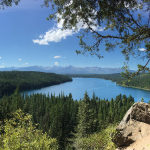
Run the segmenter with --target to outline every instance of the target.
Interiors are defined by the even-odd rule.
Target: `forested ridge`
[[[121,85],[132,87],[139,88],[147,90],[150,90],[150,73],[145,73],[147,74],[141,74],[133,78],[132,80],[123,82],[122,81]]]
[[[107,80],[112,80],[114,82],[118,82],[118,83],[123,80],[125,79],[120,75],[122,74],[118,73],[115,73],[117,74],[72,74],[68,76],[73,77],[77,77],[81,78],[79,77],[86,78],[101,78]]]
[[[150,73],[146,73],[140,74],[134,77],[129,80],[125,79],[127,78],[121,77],[123,76],[119,73],[115,74],[96,74],[88,75],[90,74],[80,75],[69,75],[72,77],[76,77],[91,78],[101,78],[106,80],[110,80],[117,83],[118,85],[130,87],[137,88],[141,89],[150,90]]]
[[[69,81],[71,81],[73,80],[69,77],[64,75],[60,75],[52,73],[35,72],[29,71],[3,71],[5,72],[0,72],[0,97],[2,97],[4,95],[9,95],[13,93],[16,88],[19,88],[19,91],[23,91],[27,90],[36,89],[44,87],[58,84]]]
[[[14,94],[10,96],[4,96],[0,101],[0,119],[2,126],[5,119],[11,119],[11,114],[17,110],[20,109],[25,113],[32,115],[32,120],[34,124],[38,124],[37,129],[42,131],[52,138],[56,139],[60,150],[83,149],[88,149],[91,145],[99,148],[109,140],[101,137],[101,131],[103,133],[105,128],[107,128],[111,124],[115,124],[119,122],[123,117],[126,112],[129,108],[134,102],[134,98],[130,96],[128,97],[124,95],[118,95],[115,99],[107,100],[96,97],[94,93],[91,99],[86,92],[83,99],[79,101],[73,100],[72,95],[65,96],[62,94],[58,96],[50,95],[48,96],[40,94],[26,95],[21,95],[17,90]],[[95,146],[95,140],[94,141],[95,136],[99,136],[96,139],[102,142]],[[87,144],[87,140],[90,140],[91,142]],[[102,141],[105,139],[107,141]]]

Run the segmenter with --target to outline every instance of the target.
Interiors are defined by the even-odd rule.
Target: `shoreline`
[[[80,76],[76,77],[71,77],[74,78],[95,78],[107,80],[111,81],[115,83],[116,83],[116,85],[128,88],[139,89],[140,90],[149,91],[150,93],[150,89],[142,88],[141,87],[129,86],[121,84],[118,84],[117,82],[110,79],[108,79],[97,77],[87,77],[89,76],[85,77],[87,76],[83,77],[85,76],[81,77],[83,76]]]
[[[148,91],[150,92],[150,89],[142,88],[133,86],[129,86],[120,84],[118,84],[115,82],[117,85],[124,87],[137,89],[141,90]]]

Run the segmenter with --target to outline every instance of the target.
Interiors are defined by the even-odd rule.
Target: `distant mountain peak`
[[[71,65],[69,66],[64,67],[60,66],[54,66],[50,67],[36,66],[20,67],[14,67],[4,68],[0,68],[0,71],[14,71],[12,70],[21,71],[35,71],[46,72],[50,72],[60,74],[107,74],[120,73],[124,71],[123,69],[119,68],[109,68],[95,67],[97,66],[93,67],[76,67]]]

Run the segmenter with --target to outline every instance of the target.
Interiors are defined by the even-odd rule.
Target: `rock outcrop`
[[[144,138],[150,137],[150,104],[149,104],[142,102],[138,102],[140,103],[135,103],[128,111],[121,122],[120,123],[116,130],[116,132],[114,136],[113,137],[113,142],[119,147],[127,147],[132,144],[136,142],[137,141],[141,140]],[[150,138],[149,140],[149,145],[150,143]],[[150,146],[149,149],[150,150]]]

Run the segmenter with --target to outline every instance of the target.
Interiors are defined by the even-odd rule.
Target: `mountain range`
[[[12,67],[4,68],[0,68],[0,71],[33,71],[44,72],[48,72],[60,74],[107,74],[120,73],[124,71],[123,69],[119,68],[109,68],[93,67],[80,67],[68,66],[64,67],[58,66],[49,67],[35,66],[31,66],[27,67]]]

